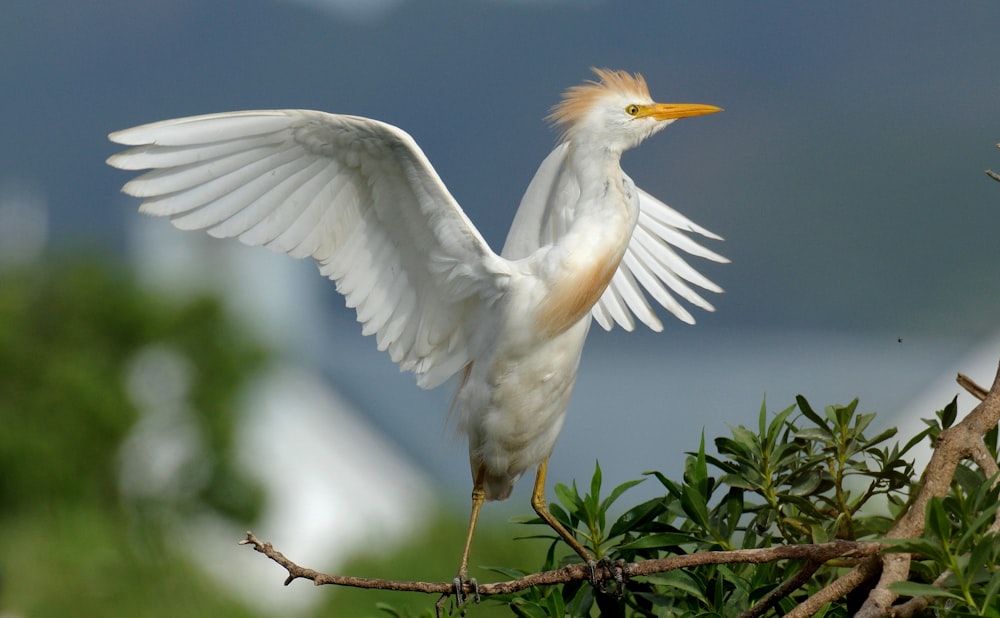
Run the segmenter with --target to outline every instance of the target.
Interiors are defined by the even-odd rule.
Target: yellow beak
[[[717,106],[702,104],[674,103],[655,103],[653,104],[639,106],[639,110],[635,115],[636,118],[640,118],[651,117],[657,120],[665,120],[696,116],[720,112],[724,110]]]

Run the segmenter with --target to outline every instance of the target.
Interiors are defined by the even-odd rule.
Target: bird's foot
[[[453,580],[453,589],[455,601],[455,609],[459,608],[470,599],[470,596],[466,594],[465,589],[467,584],[471,590],[471,598],[477,604],[481,602],[481,598],[479,590],[478,581],[474,578],[468,578],[462,575],[458,575]]]
[[[608,558],[602,558],[598,560],[588,560],[587,564],[590,570],[590,584],[603,594],[613,594],[620,597],[623,592],[625,583],[629,575],[628,563],[623,560],[612,561]],[[613,588],[609,589],[608,583],[612,579],[615,584]],[[601,576],[597,576],[600,570]]]

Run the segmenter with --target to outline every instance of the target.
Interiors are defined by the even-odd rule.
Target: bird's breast
[[[624,251],[615,249],[601,254],[588,256],[589,259],[581,260],[570,268],[566,268],[558,279],[551,281],[549,290],[538,307],[536,318],[536,326],[538,331],[545,336],[553,336],[565,331],[583,318],[597,302],[606,289],[619,265]]]

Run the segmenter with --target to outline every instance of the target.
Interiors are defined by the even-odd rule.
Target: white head
[[[672,104],[656,103],[652,100],[645,79],[639,74],[632,75],[627,72],[593,68],[600,81],[590,81],[570,88],[564,93],[562,101],[554,107],[548,119],[561,129],[561,141],[579,143],[591,142],[619,152],[633,147],[679,118],[719,112],[722,108],[700,104]]]

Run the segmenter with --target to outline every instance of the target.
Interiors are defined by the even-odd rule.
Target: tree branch
[[[965,458],[980,459],[983,435],[1000,421],[1000,366],[992,386],[985,397],[961,422],[941,432],[934,452],[925,470],[917,498],[886,536],[890,538],[912,538],[921,536],[924,530],[926,507],[931,498],[944,496],[948,492],[958,463]],[[907,554],[889,554],[882,557],[883,571],[879,581],[857,614],[857,618],[875,618],[887,615],[898,595],[888,588],[893,582],[908,580],[911,555]],[[996,464],[992,462],[987,474],[996,469]]]
[[[985,173],[989,176],[995,180],[1000,181],[1000,174],[996,173],[991,170],[985,170]],[[997,147],[1000,148],[1000,144],[997,144]]]
[[[836,580],[798,605],[785,615],[785,618],[806,618],[812,616],[826,604],[841,598],[847,595],[870,577],[878,573],[880,566],[878,556],[871,556],[862,560],[853,569]]]
[[[625,564],[624,571],[630,578],[684,568],[712,564],[753,563],[757,564],[789,559],[819,564],[835,558],[851,557],[858,558],[876,555],[885,547],[879,543],[846,541],[837,541],[811,545],[789,545],[766,548],[702,552]],[[377,579],[332,575],[299,566],[278,551],[269,543],[262,542],[249,530],[246,539],[240,541],[240,545],[249,545],[284,568],[289,573],[283,584],[287,585],[296,579],[310,580],[316,585],[330,585],[447,595],[454,592],[454,582],[430,582]],[[512,580],[478,585],[479,595],[511,594],[535,586],[553,585],[591,579],[590,567],[584,564],[572,564],[560,569],[531,574]],[[615,575],[609,568],[598,568],[594,578],[599,582],[613,580]],[[465,591],[471,595],[474,591],[467,583]]]
[[[958,373],[956,379],[957,383],[973,396],[981,401],[985,399],[988,393],[988,391],[979,385],[969,377],[961,373]]]

